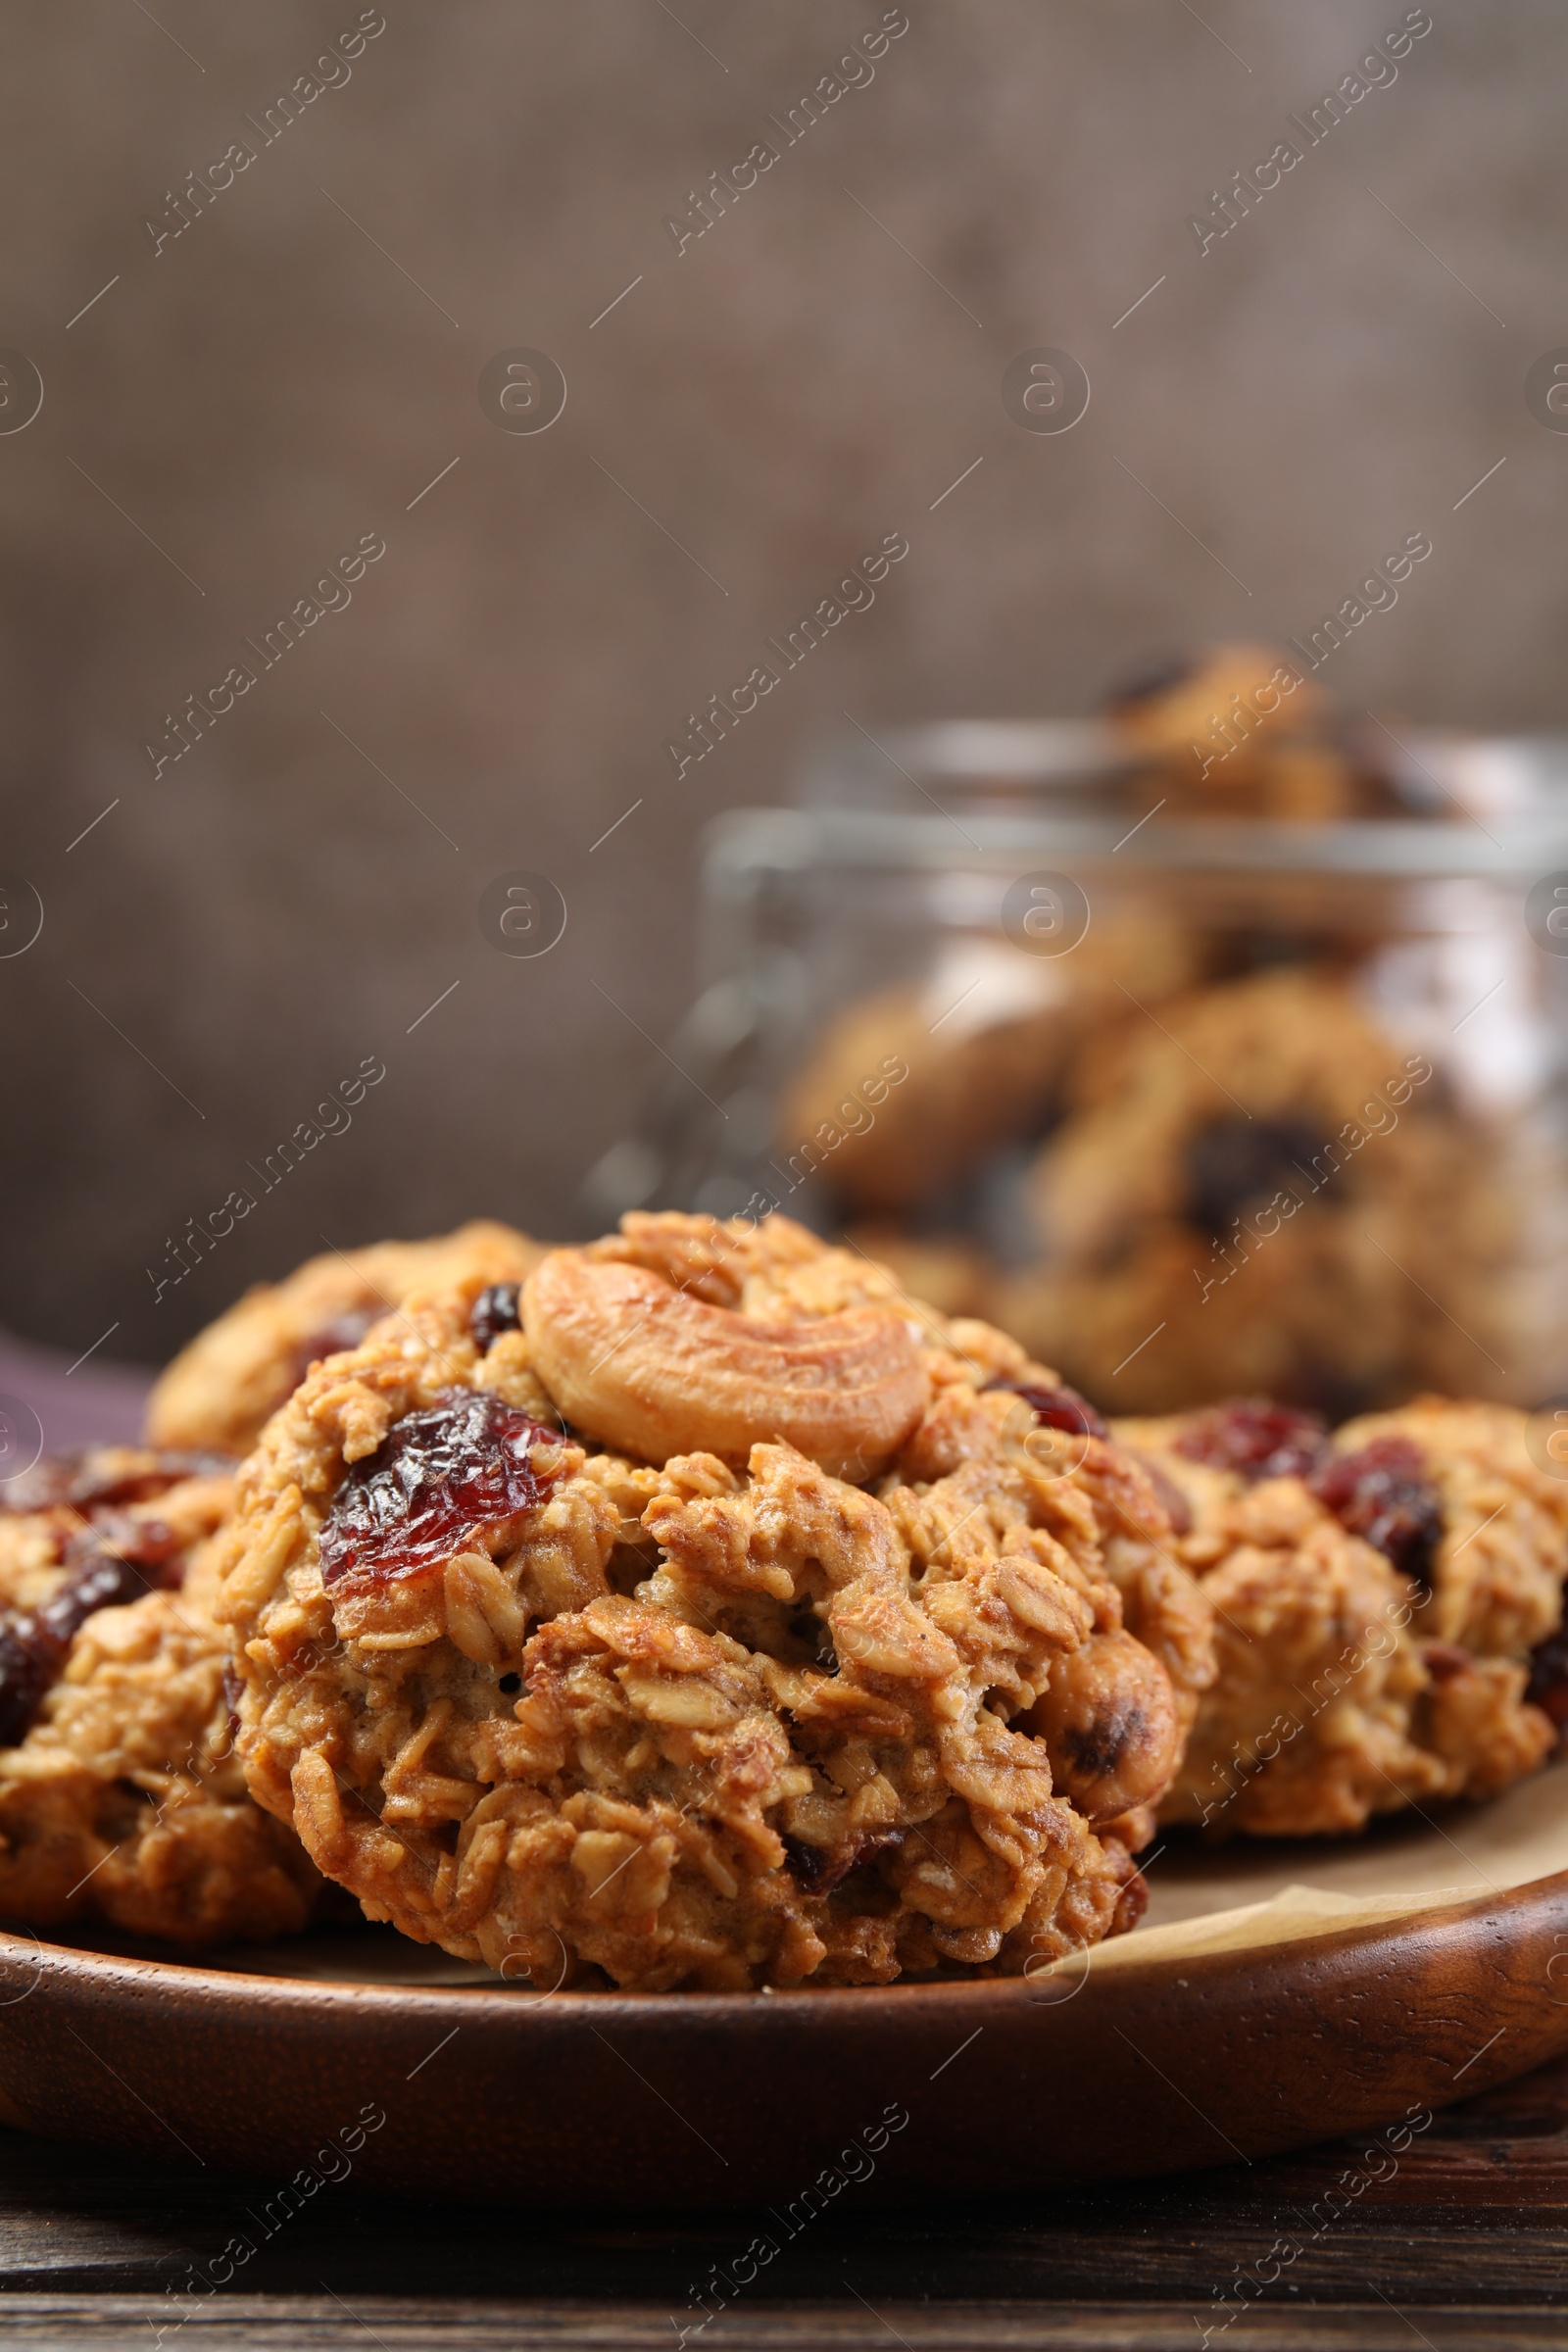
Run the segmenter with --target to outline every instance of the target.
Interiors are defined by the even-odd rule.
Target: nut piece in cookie
[[[358,1346],[373,1323],[397,1307],[412,1289],[455,1283],[476,1275],[489,1285],[519,1284],[543,1252],[541,1247],[502,1224],[479,1220],[433,1240],[412,1243],[387,1242],[350,1252],[332,1251],[308,1261],[278,1285],[257,1285],[187,1346],[165,1370],[148,1400],[148,1442],[159,1447],[197,1447],[242,1455],[250,1450],[267,1420],[299,1384],[314,1361]]]
[[[740,1305],[745,1280],[737,1269],[733,1302],[718,1304],[676,1280],[679,1267],[660,1268],[584,1250],[561,1250],[548,1255],[529,1278],[523,1294],[523,1325],[538,1375],[568,1420],[591,1436],[646,1460],[701,1448],[743,1464],[755,1444],[775,1437],[836,1474],[863,1479],[885,1468],[921,1414],[929,1387],[918,1345],[918,1327],[886,1303],[851,1305],[833,1314],[790,1312],[787,1298],[760,1302],[761,1311],[748,1315]]]
[[[1097,1826],[1157,1800],[1168,1787],[1181,1747],[1175,1698],[1168,1676],[1150,1650],[1122,1630],[1094,1635],[1054,1671],[1045,1692],[1025,1718],[1023,1727],[1046,1741],[1059,1788]]]
[[[113,1447],[44,1462],[10,1487],[0,1517],[0,1918],[45,1929],[90,1919],[136,1936],[187,1946],[270,1936],[304,1927],[321,1884],[292,1833],[250,1801],[232,1745],[223,1638],[212,1620],[214,1537],[233,1502],[231,1467],[142,1448]]]
[[[1133,1923],[1143,1895],[1131,1855],[1179,1761],[1183,1700],[1212,1670],[1205,1603],[1178,1569],[1179,1598],[1152,1572],[1169,1531],[1152,1484],[1103,1437],[1037,1414],[1060,1384],[995,1330],[912,1307],[886,1271],[783,1220],[630,1215],[608,1241],[550,1256],[525,1286],[520,1328],[492,1330],[476,1280],[414,1298],[356,1352],[315,1367],[243,1469],[220,1607],[237,1644],[239,1745],[252,1792],[368,1910],[417,1938],[553,1985],[585,1967],[638,1989],[879,1982],[959,1966],[1018,1975]]]
[[[1430,1399],[1328,1434],[1313,1415],[1245,1399],[1156,1421],[1117,1423],[1122,1445],[1164,1474],[1186,1506],[1173,1548],[1198,1578],[1215,1612],[1218,1677],[1200,1703],[1181,1771],[1160,1818],[1204,1824],[1213,1834],[1308,1835],[1357,1831],[1372,1816],[1437,1797],[1489,1797],[1535,1769],[1555,1745],[1554,1723],[1526,1696],[1531,1658],[1559,1627],[1568,1555],[1568,1497],[1528,1459],[1523,1415],[1505,1408]]]

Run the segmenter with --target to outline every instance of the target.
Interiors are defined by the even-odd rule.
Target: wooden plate
[[[1480,2090],[1568,2048],[1568,1869],[1491,1891],[1355,1898],[1312,1889],[1132,1936],[1040,1980],[748,1995],[538,1994],[369,1929],[313,1938],[222,1965],[188,1966],[0,1936],[0,2119],[42,2134],[244,2173],[301,2200],[352,2170],[361,2186],[406,2194],[608,2209],[768,2206],[789,2233],[849,2187],[876,2200],[1010,2192],[1231,2162],[1419,2114]],[[1559,1811],[1568,1783],[1557,1773],[1537,1784]]]

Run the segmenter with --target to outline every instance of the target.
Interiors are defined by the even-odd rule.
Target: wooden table
[[[1074,2346],[1101,2352],[1188,2352],[1205,2339],[1227,2352],[1406,2351],[1422,2343],[1457,2352],[1568,2343],[1568,2059],[1437,2117],[1396,2156],[1356,2167],[1366,2141],[1146,2185],[1087,2189],[1053,2205],[856,2213],[850,2198],[808,2228],[699,2335],[697,2290],[748,2245],[745,2217],[600,2221],[466,2206],[414,2208],[364,2199],[347,2180],[286,2223],[229,2287],[199,2303],[182,2293],[194,2264],[210,2265],[270,2188],[0,2133],[0,2323],[9,2352],[71,2342],[209,2352],[209,2347],[425,2347],[670,2348],[681,2339],[708,2347],[911,2348],[911,2352]],[[1043,2115],[1026,2128],[1071,2132],[1073,2118]]]

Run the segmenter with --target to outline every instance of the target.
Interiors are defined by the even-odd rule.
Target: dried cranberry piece
[[[1190,1220],[1214,1237],[1224,1237],[1247,1209],[1268,1201],[1283,1190],[1300,1198],[1295,1179],[1307,1176],[1313,1158],[1323,1152],[1326,1140],[1303,1121],[1291,1119],[1269,1120],[1239,1118],[1215,1121],[1194,1132],[1186,1151],[1186,1186]]]
[[[91,1615],[102,1608],[125,1605],[164,1584],[177,1581],[177,1539],[160,1522],[127,1522],[124,1543],[111,1545],[102,1529],[88,1530],[73,1540],[66,1553],[70,1572],[51,1596],[34,1611],[0,1621],[0,1747],[16,1746],[30,1727],[45,1696],[63,1669],[74,1635]]]
[[[33,1619],[25,1616],[0,1624],[0,1747],[15,1747],[23,1740],[63,1663],[64,1649],[41,1639]]]
[[[470,1331],[481,1353],[486,1353],[502,1334],[519,1329],[519,1283],[506,1282],[489,1286],[479,1294],[470,1314]]]
[[[134,1574],[136,1593],[157,1588],[175,1589],[184,1579],[179,1536],[160,1518],[134,1519],[124,1512],[103,1511],[68,1539],[65,1553],[66,1562],[74,1571],[86,1572],[107,1555]]]
[[[851,1866],[848,1857],[829,1848],[815,1845],[784,1833],[782,1838],[786,1854],[785,1866],[790,1876],[808,1892],[828,1891]]]
[[[1561,1737],[1568,1732],[1568,1628],[1562,1628],[1543,1641],[1531,1653],[1531,1672],[1526,1693],[1527,1699],[1546,1713]]]
[[[107,1551],[95,1551],[32,1615],[40,1640],[58,1646],[62,1654],[86,1619],[100,1609],[127,1605],[154,1589],[147,1575],[131,1561]]]
[[[230,1456],[208,1452],[136,1449],[134,1467],[109,1467],[115,1449],[95,1446],[45,1457],[0,1492],[0,1509],[10,1513],[38,1511],[63,1506],[90,1513],[103,1507],[152,1499],[187,1477],[216,1475],[233,1469]]]
[[[1255,1399],[1233,1399],[1192,1415],[1173,1443],[1173,1450],[1185,1459],[1240,1474],[1250,1483],[1282,1476],[1306,1477],[1320,1459],[1327,1442],[1325,1426],[1318,1415]]]
[[[1423,1452],[1410,1439],[1395,1434],[1374,1439],[1355,1452],[1328,1456],[1309,1480],[1315,1494],[1346,1528],[1383,1553],[1396,1567],[1424,1587],[1428,1584],[1433,1554],[1445,1529],[1440,1498],[1428,1480]]]
[[[382,1581],[416,1574],[452,1556],[479,1530],[534,1508],[550,1489],[556,1474],[542,1475],[534,1469],[529,1450],[536,1446],[561,1446],[561,1436],[488,1391],[447,1390],[428,1407],[409,1414],[392,1427],[376,1452],[355,1467],[340,1490],[321,1529],[319,1547],[323,1585],[349,1578]]]
[[[826,1896],[832,1892],[854,1869],[879,1852],[900,1846],[906,1832],[899,1830],[861,1836],[843,1847],[817,1846],[785,1833],[781,1838],[786,1850],[786,1869],[807,1893]]]
[[[1108,1434],[1106,1423],[1099,1411],[1074,1390],[1065,1386],[1049,1386],[999,1379],[986,1385],[992,1390],[1006,1390],[1021,1396],[1034,1413],[1039,1424],[1076,1435],[1105,1438]]]

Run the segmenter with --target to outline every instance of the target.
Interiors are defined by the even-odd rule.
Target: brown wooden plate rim
[[[540,2205],[734,2207],[790,2197],[802,2179],[894,2094],[917,2126],[890,2144],[860,2201],[994,2194],[1235,2163],[1433,2110],[1492,2087],[1568,2048],[1568,1960],[1560,1989],[1550,1969],[1568,1945],[1568,1869],[1516,1887],[1264,1943],[1130,1960],[1074,1984],[1014,1979],[744,1993],[634,1993],[342,1984],[110,1955],[0,1933],[0,1960],[37,1968],[33,1993],[0,2006],[0,2115],[30,2131],[147,2152],[146,2091],[165,2085],[171,2113],[220,2171],[293,2164],[351,2091],[380,2084],[392,2125],[355,2160],[362,2185],[403,2194],[447,2194],[474,2129],[492,2154],[479,2201],[529,2195]],[[238,2064],[247,2085],[240,2122],[201,2090]],[[1071,2115],[1073,2129],[1023,2133],[1016,2119],[1032,2112]]]
[[[205,1966],[199,1958],[135,1956],[47,1940],[25,1929],[0,1926],[0,1965],[33,1962],[57,1980],[123,1989],[127,1983],[161,1984],[174,1971],[181,1990],[222,1998],[232,1995],[318,2010],[324,2001],[351,2014],[370,2002],[428,2008],[437,2014],[450,2002],[466,2018],[481,2014],[500,2022],[544,2010],[594,2018],[696,2015],[754,2020],[797,2006],[858,2013],[874,2001],[942,2006],[992,1997],[1060,2009],[1075,1993],[1046,1989],[1063,1979],[979,1978],[726,1992],[684,1990],[651,1993],[609,1990],[544,1992],[522,1982],[515,1987],[363,1984],[338,1979],[290,1977]],[[1268,1941],[1120,1960],[1114,1971],[1098,1977],[1090,1967],[1080,1988],[1107,1997],[1159,1984],[1255,1982],[1258,1969],[1287,1955],[1321,1964],[1382,1941],[1406,1946],[1415,1932],[1426,1937],[1494,1918],[1500,1926],[1568,1896],[1568,1868],[1515,1886],[1365,1921],[1352,1920]],[[1568,2018],[1568,1961],[1565,1957],[1562,1996]]]

